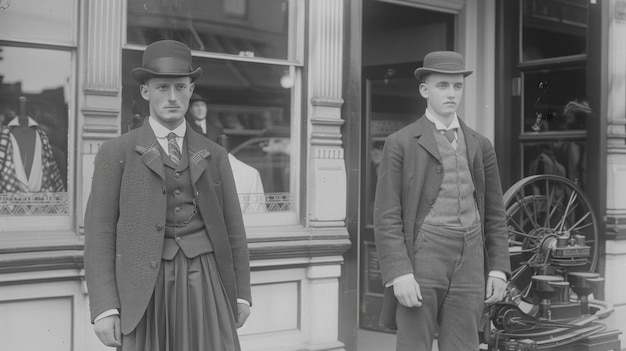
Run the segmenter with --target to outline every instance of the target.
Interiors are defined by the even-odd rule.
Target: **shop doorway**
[[[454,49],[455,15],[438,12],[383,1],[363,0],[362,53],[362,127],[361,192],[359,230],[360,234],[359,245],[360,268],[359,291],[359,327],[364,330],[393,333],[380,327],[378,321],[382,307],[383,287],[375,248],[373,222],[373,210],[378,168],[384,142],[387,136],[414,121],[423,114],[426,106],[418,91],[418,84],[413,75],[413,71],[422,64],[422,59],[427,52],[438,50],[450,50]]]

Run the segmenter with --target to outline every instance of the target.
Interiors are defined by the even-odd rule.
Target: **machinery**
[[[485,307],[482,340],[492,350],[507,351],[554,350],[620,350],[619,331],[608,331],[602,320],[614,312],[610,305],[594,298],[605,279],[595,273],[598,257],[598,236],[597,221],[588,198],[576,184],[568,179],[552,175],[537,175],[522,179],[511,187],[504,195],[509,235],[509,249],[511,260],[512,274],[504,302]]]

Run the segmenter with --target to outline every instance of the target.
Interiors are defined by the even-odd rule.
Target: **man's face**
[[[190,109],[191,116],[195,119],[194,120],[200,121],[206,119],[207,111],[207,106],[205,102],[203,101],[196,101],[191,104]]]
[[[426,77],[425,82],[421,83],[419,89],[421,94],[427,101],[428,109],[434,114],[439,117],[446,118],[452,117],[456,112],[462,97],[463,91],[464,78],[462,74],[445,74],[433,73]]]
[[[156,77],[150,79],[140,86],[141,96],[149,102],[149,107],[151,116],[164,126],[170,129],[175,128],[184,122],[184,116],[188,108],[189,102],[195,86],[189,77],[164,78]]]

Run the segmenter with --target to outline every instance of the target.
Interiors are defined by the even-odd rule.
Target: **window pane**
[[[230,151],[231,161],[243,211],[247,214],[292,211],[291,178],[291,88],[293,84],[288,67],[282,66],[240,62],[202,58],[194,58],[194,66],[203,67],[203,76],[198,80],[194,92],[206,100],[199,105],[206,105],[205,125],[204,129],[195,123],[191,113],[197,103],[191,103],[187,116],[194,129],[203,131],[207,137],[225,146]],[[125,50],[123,54],[123,85],[122,130],[126,131],[138,127],[149,114],[147,102],[141,97],[137,83],[133,81],[130,75],[132,68],[141,66],[141,52]]]
[[[592,114],[586,99],[586,69],[580,69],[555,70],[548,72],[533,72],[524,74],[524,119],[523,123],[525,132],[568,131],[579,130],[586,130],[587,120]]]
[[[565,141],[553,141],[555,142],[535,143],[524,144],[523,148],[524,162],[524,177],[539,174],[548,174],[562,176],[574,181],[584,189],[584,182],[586,174],[586,144],[583,142]]]
[[[522,56],[522,61],[525,61],[586,53],[587,25],[587,0],[523,0]]]
[[[211,1],[201,0],[150,0],[146,1],[128,1],[127,42],[134,44],[148,44],[161,39],[174,39],[184,42],[193,50],[256,57],[280,59],[288,59],[288,49],[289,9],[287,0],[269,0],[259,1],[237,0]]]
[[[43,215],[63,215],[69,213],[67,188],[68,150],[68,90],[71,71],[71,53],[62,51],[0,46],[0,124],[2,128],[0,134],[0,216]],[[20,104],[20,98],[25,99]]]
[[[44,1],[36,0],[5,0],[0,2],[0,37],[23,40],[41,40],[70,43],[74,43],[73,29],[73,25],[75,13],[75,1],[61,0],[48,0]]]

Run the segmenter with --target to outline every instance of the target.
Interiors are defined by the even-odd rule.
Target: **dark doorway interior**
[[[425,102],[419,95],[418,84],[413,75],[413,71],[420,66],[425,53],[437,50],[451,50],[454,46],[454,15],[430,11],[414,7],[388,3],[381,1],[363,0],[362,48],[362,127],[361,192],[359,230],[360,236],[358,240],[360,261],[359,304],[359,328],[380,331],[390,331],[382,329],[378,324],[384,289],[379,270],[375,247],[373,225],[373,207],[377,176],[377,169],[385,139],[388,135],[409,124],[422,115],[425,109]]]

